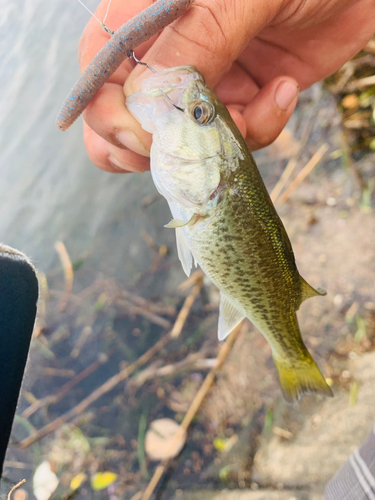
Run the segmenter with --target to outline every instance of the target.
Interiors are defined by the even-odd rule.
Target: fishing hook
[[[113,36],[115,32],[116,31],[111,30],[108,26],[103,23],[105,22],[102,22],[101,25],[102,29],[111,36]]]
[[[132,59],[138,64],[146,66],[147,68],[155,74],[158,72],[148,64],[145,62],[140,61],[135,55],[134,50],[133,51],[132,49],[127,51],[127,56]],[[159,89],[160,91],[163,95],[168,101],[171,104],[178,110],[184,113],[184,109],[176,105],[172,100],[163,90]]]

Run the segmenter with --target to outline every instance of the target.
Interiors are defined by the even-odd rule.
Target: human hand
[[[159,35],[137,48],[136,55],[157,69],[188,64],[195,65],[228,108],[232,116],[251,149],[257,149],[273,142],[285,126],[296,105],[299,91],[331,74],[360,50],[375,32],[375,0],[252,0],[197,0],[187,13]],[[139,90],[141,80],[149,74],[149,70],[127,59],[112,76],[89,105],[84,114],[84,140],[90,159],[101,169],[113,172],[142,171],[149,169],[149,152],[152,138],[130,114],[125,105],[125,96]],[[82,36],[79,51],[80,64],[82,71],[108,40],[108,36],[92,17]],[[113,31],[150,4],[151,0],[112,0],[106,23]],[[103,19],[109,0],[103,0],[96,11],[96,17]]]

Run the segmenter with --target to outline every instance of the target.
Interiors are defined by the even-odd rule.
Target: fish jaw
[[[154,135],[160,125],[158,118],[162,115],[168,114],[172,111],[180,112],[165,97],[163,93],[167,94],[176,106],[181,106],[182,94],[190,83],[196,81],[204,82],[204,78],[194,66],[182,66],[158,72],[148,78],[143,80],[139,91],[127,97],[126,101],[126,105],[131,114],[138,120],[144,130]]]

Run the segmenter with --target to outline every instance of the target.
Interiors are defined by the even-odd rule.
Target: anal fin
[[[225,339],[230,333],[246,316],[244,312],[235,304],[231,298],[222,292],[221,293],[221,298],[219,314],[218,334],[218,338],[220,341]]]

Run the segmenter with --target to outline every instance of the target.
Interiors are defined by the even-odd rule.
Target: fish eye
[[[205,125],[209,123],[213,119],[214,115],[214,107],[209,103],[205,101],[194,102],[190,110],[192,116],[197,123],[201,125]]]

